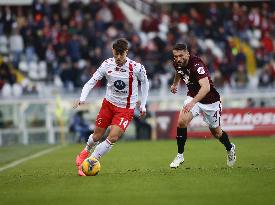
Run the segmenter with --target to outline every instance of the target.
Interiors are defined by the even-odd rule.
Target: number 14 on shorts
[[[120,126],[123,125],[124,127],[125,128],[126,128],[129,122],[126,118],[126,121],[125,118],[121,118],[121,120],[119,124]]]

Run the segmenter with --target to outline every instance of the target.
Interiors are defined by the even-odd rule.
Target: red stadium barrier
[[[275,135],[275,108],[253,108],[237,109],[224,109],[222,113],[221,124],[223,129],[228,132],[230,136],[257,136],[261,135],[266,136]],[[175,111],[165,111],[163,112],[156,112],[157,128],[157,135],[158,139],[171,138],[176,138],[176,133],[177,121],[179,112]],[[212,137],[206,123],[203,121],[203,117],[201,115],[198,117],[193,119],[191,123],[188,128],[188,137],[201,138],[207,138]]]

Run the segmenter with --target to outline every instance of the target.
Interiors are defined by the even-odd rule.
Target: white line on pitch
[[[1,172],[7,169],[12,168],[22,163],[35,158],[42,156],[58,149],[64,146],[61,146],[63,145],[47,149],[40,152],[34,154],[27,157],[22,158],[6,165],[2,167],[0,167],[0,172]]]

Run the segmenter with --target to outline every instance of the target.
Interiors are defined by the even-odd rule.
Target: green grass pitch
[[[217,140],[188,140],[185,152],[185,162],[180,168],[172,170],[168,167],[176,152],[176,141],[160,141],[118,142],[109,153],[103,157],[101,164],[102,168],[100,173],[94,177],[77,177],[75,165],[75,156],[81,149],[83,145],[68,145],[41,157],[27,161],[13,168],[0,172],[0,205],[12,204],[36,204],[43,205],[62,204],[66,205],[77,204],[103,205],[108,204],[131,204],[142,205],[146,204],[167,205],[179,204],[188,205],[203,204],[242,205],[249,204],[270,205],[275,204],[275,138],[232,138],[237,147],[237,162],[235,168],[227,168],[226,163],[226,154],[222,145]],[[4,148],[0,148],[1,159],[10,154],[6,149],[3,153]],[[13,148],[12,152],[17,152]]]

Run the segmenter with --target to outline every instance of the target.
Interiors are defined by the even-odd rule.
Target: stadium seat
[[[46,79],[47,77],[47,65],[45,61],[40,61],[38,64],[38,75],[40,79]]]
[[[28,73],[30,78],[34,80],[38,80],[39,78],[38,71],[37,73],[38,69],[38,66],[36,62],[34,61],[33,61],[29,63],[29,71]]]
[[[4,84],[3,88],[2,86],[1,95],[4,97],[8,97],[12,96],[12,86],[10,84],[6,83],[7,84]]]
[[[28,66],[26,61],[20,61],[19,63],[19,67],[18,67],[20,71],[24,72],[28,72]]]
[[[4,54],[4,55],[8,54],[9,50],[8,45],[8,41],[6,36],[5,35],[1,35],[0,38],[0,54]]]
[[[13,96],[18,97],[22,96],[23,92],[22,86],[19,84],[17,83],[13,85],[12,88],[12,92]]]

